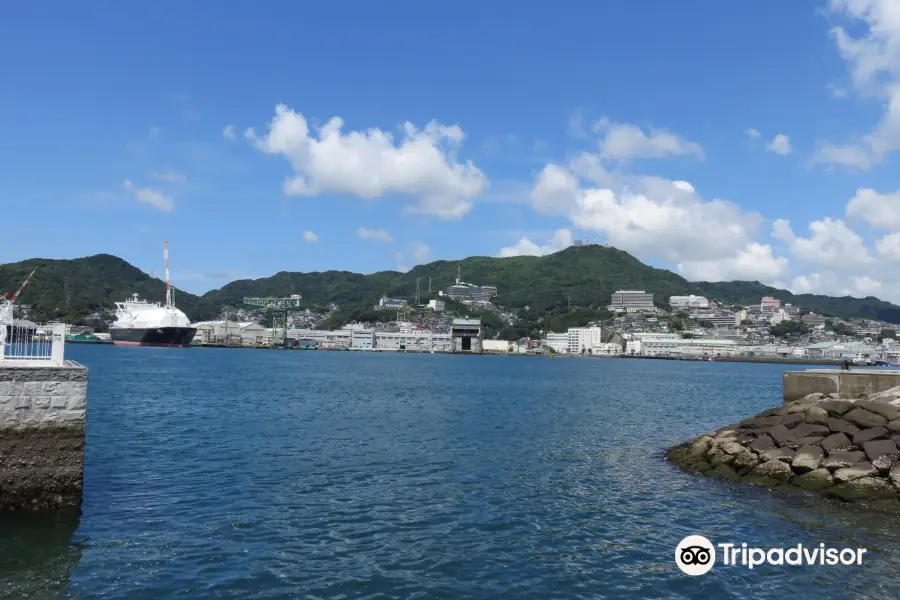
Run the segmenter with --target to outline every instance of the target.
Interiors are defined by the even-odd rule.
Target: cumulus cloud
[[[396,264],[396,270],[402,272],[406,272],[413,266],[424,264],[428,262],[432,259],[432,253],[431,249],[427,243],[420,241],[409,242],[407,251],[395,251],[393,257]]]
[[[236,141],[236,131],[234,125],[228,125],[223,129],[222,136],[226,139],[232,141]]]
[[[566,248],[572,245],[574,240],[571,230],[564,228],[557,230],[549,241],[545,245],[540,245],[523,236],[515,245],[502,248],[499,253],[499,257],[528,256],[543,256]]]
[[[303,241],[309,243],[314,243],[319,241],[319,236],[311,231],[304,231],[302,235]]]
[[[823,219],[812,221],[809,225],[810,236],[805,238],[796,235],[787,220],[779,219],[773,223],[772,236],[786,243],[790,248],[792,255],[803,262],[826,266],[835,270],[851,270],[870,265],[873,260],[860,235],[855,232],[842,220],[834,220],[827,217]]]
[[[408,122],[403,124],[401,138],[396,141],[391,133],[374,128],[363,131],[343,132],[344,122],[340,117],[333,117],[315,132],[311,132],[306,118],[284,105],[278,105],[265,135],[259,138],[251,128],[244,133],[261,151],[286,157],[295,174],[285,182],[283,188],[288,195],[311,196],[326,193],[342,193],[372,200],[390,194],[398,194],[414,198],[407,208],[408,212],[446,219],[458,219],[468,213],[475,199],[487,186],[488,180],[481,170],[470,161],[460,162],[455,155],[465,136],[458,125],[446,126],[433,121],[420,130]]]
[[[876,229],[892,231],[900,231],[900,191],[886,194],[881,194],[870,188],[860,188],[848,203],[846,209],[847,217],[863,220]]]
[[[371,229],[363,227],[360,227],[357,231],[358,236],[362,239],[384,243],[391,243],[395,240],[388,232],[382,229]]]
[[[893,262],[900,262],[900,233],[890,233],[875,242],[876,251],[880,258]]]
[[[584,186],[579,178],[568,168],[550,163],[538,175],[531,196],[533,206],[538,212],[567,216],[574,226],[583,230],[601,232],[609,243],[646,259],[664,259],[679,262],[731,257],[753,240],[762,219],[758,214],[742,211],[737,205],[718,199],[704,201],[687,182],[644,176],[630,178],[625,183],[607,187]]]
[[[704,159],[704,153],[700,145],[677,135],[661,129],[650,129],[646,132],[636,125],[614,122],[604,117],[593,124],[593,131],[605,134],[600,143],[600,147],[603,157],[611,160],[622,161],[645,158],[659,158],[690,155],[700,159]]]
[[[791,153],[792,149],[789,139],[789,137],[783,134],[777,134],[767,146],[768,151],[781,155],[786,155]]]
[[[733,256],[720,259],[712,259],[682,262],[677,265],[677,269],[686,279],[698,281],[755,280],[765,282],[772,282],[785,275],[788,271],[789,263],[787,258],[774,256],[771,245],[752,242],[740,250]]]
[[[136,186],[130,179],[126,179],[123,183],[124,188],[137,202],[145,204],[157,210],[164,212],[171,212],[174,207],[174,200],[170,197],[159,191],[151,188]]]
[[[759,131],[753,128],[752,128],[745,130],[745,133],[749,138],[754,139],[759,138],[761,135]]]
[[[860,95],[880,99],[884,106],[882,117],[871,132],[854,141],[842,144],[824,142],[813,157],[813,161],[866,170],[883,161],[886,154],[900,149],[900,13],[896,0],[830,0],[829,7],[832,16],[846,20],[854,29],[862,32],[857,38],[842,25],[834,27],[831,31],[841,57],[849,64],[853,86]]]

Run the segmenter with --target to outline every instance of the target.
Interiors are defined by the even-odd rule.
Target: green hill
[[[745,305],[758,302],[762,296],[773,296],[785,303],[789,303],[800,308],[829,316],[845,318],[866,318],[882,320],[892,323],[900,323],[900,306],[870,296],[865,298],[856,298],[848,296],[839,297],[811,294],[793,294],[788,291],[775,288],[753,281],[732,281],[730,282],[696,282],[695,285],[707,296],[727,303]]]
[[[507,335],[534,333],[537,329],[558,330],[608,316],[604,309],[612,292],[621,289],[642,289],[653,293],[661,307],[670,295],[701,294],[713,299],[736,304],[756,304],[762,296],[771,295],[802,308],[845,318],[866,317],[900,323],[900,306],[872,298],[833,297],[816,295],[796,295],[754,282],[690,282],[667,270],[651,268],[624,251],[600,246],[570,247],[548,256],[499,258],[472,257],[456,261],[441,260],[416,267],[407,273],[385,271],[367,275],[341,271],[303,273],[283,272],[261,279],[235,281],[201,296],[176,291],[176,303],[194,321],[216,318],[223,306],[239,307],[244,296],[284,296],[301,292],[304,306],[323,307],[334,302],[341,308],[327,324],[336,327],[350,320],[376,318],[372,307],[382,295],[413,300],[418,278],[422,302],[437,296],[437,292],[455,281],[458,270],[464,281],[480,285],[496,285],[499,291],[498,304],[516,312],[522,323]],[[35,266],[39,270],[20,298],[20,303],[34,305],[36,320],[67,318],[77,323],[93,312],[114,310],[114,303],[134,293],[153,301],[164,299],[164,283],[115,256],[103,254],[72,260],[34,259],[0,266],[0,290],[12,293]],[[492,315],[484,315],[496,330],[504,326]]]
[[[115,310],[114,302],[123,300],[135,292],[143,298],[153,301],[163,301],[165,294],[165,285],[163,281],[153,278],[124,260],[107,254],[69,260],[31,259],[17,263],[0,265],[0,290],[11,296],[34,268],[38,270],[18,299],[19,303],[33,305],[31,317],[41,321],[69,317],[72,322],[78,323],[93,312]],[[200,299],[194,295],[176,290],[176,299],[179,306],[189,314],[198,311]]]

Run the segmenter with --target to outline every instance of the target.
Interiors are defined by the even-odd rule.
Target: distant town
[[[747,306],[728,305],[698,295],[666,297],[667,310],[660,307],[653,294],[642,290],[619,290],[612,293],[607,308],[613,317],[562,331],[541,331],[539,336],[514,340],[492,339],[484,334],[480,319],[446,313],[446,304],[451,301],[474,311],[489,311],[510,325],[516,321],[516,313],[494,304],[499,292],[496,286],[466,283],[458,276],[454,283],[437,292],[439,297],[420,304],[418,289],[413,303],[401,298],[382,297],[372,308],[379,313],[393,313],[389,319],[375,322],[351,322],[338,329],[321,329],[331,313],[340,307],[332,304],[324,313],[306,309],[287,312],[283,328],[264,326],[265,311],[245,308],[223,312],[221,319],[193,323],[197,329],[194,344],[212,346],[266,346],[283,343],[298,348],[380,351],[439,352],[467,351],[497,353],[694,358],[714,357],[870,361],[900,362],[900,343],[896,340],[897,324],[865,319],[846,320],[830,318],[784,303],[774,297],[761,297],[758,304]],[[108,335],[88,327],[68,326],[69,341],[103,341]],[[101,322],[104,315],[91,315]],[[20,307],[27,317],[27,305]]]

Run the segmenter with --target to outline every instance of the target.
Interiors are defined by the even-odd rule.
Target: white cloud
[[[513,246],[502,248],[499,253],[499,257],[528,256],[542,256],[559,251],[572,245],[574,240],[571,230],[563,228],[556,231],[551,239],[544,245],[539,245],[530,240],[528,237],[523,237]]]
[[[842,58],[849,63],[854,88],[863,96],[879,98],[884,102],[884,114],[872,131],[856,141],[838,145],[831,143],[824,143],[812,159],[816,162],[835,164],[865,170],[883,161],[886,154],[900,149],[900,5],[894,0],[830,0],[829,8],[833,16],[846,19],[856,28],[864,31],[856,38],[843,26],[835,26],[831,32]]]
[[[184,183],[188,180],[185,174],[176,171],[169,170],[165,171],[154,171],[150,174],[152,178],[165,183],[178,184]]]
[[[363,227],[360,227],[357,231],[358,236],[364,240],[369,240],[384,243],[391,243],[395,240],[388,232],[382,229],[371,229]]]
[[[413,241],[408,244],[409,249],[407,252],[399,251],[395,251],[393,255],[396,266],[396,270],[403,272],[409,271],[410,267],[427,263],[432,259],[431,249],[425,242],[419,241]]]
[[[251,128],[244,133],[263,152],[285,156],[296,174],[284,183],[284,192],[290,195],[311,196],[326,193],[344,193],[367,199],[378,198],[388,194],[399,194],[416,198],[407,208],[408,212],[456,220],[470,211],[474,199],[487,187],[487,177],[471,161],[459,162],[455,155],[465,136],[459,125],[445,126],[433,121],[420,130],[411,123],[404,123],[402,137],[396,145],[393,134],[376,128],[360,131],[343,132],[344,121],[335,116],[313,134],[305,117],[283,105],[278,105],[265,137],[258,138]]]
[[[155,140],[159,138],[161,131],[159,127],[157,126],[153,126],[149,128],[148,136],[151,140]]]
[[[223,130],[222,134],[225,139],[232,141],[236,141],[236,135],[235,126],[228,124]]]
[[[850,229],[844,221],[827,218],[813,221],[809,224],[810,238],[798,237],[793,231],[788,221],[780,219],[773,223],[772,236],[788,244],[793,257],[806,263],[822,265],[834,270],[854,270],[872,264],[873,260],[860,235]]]
[[[781,155],[786,155],[790,153],[792,149],[789,139],[789,137],[783,134],[777,134],[771,142],[767,146],[768,151]]]
[[[314,243],[319,241],[319,236],[311,231],[304,231],[302,235],[303,241],[309,243]]]
[[[163,212],[171,212],[174,207],[174,200],[170,197],[157,190],[150,188],[142,188],[135,186],[131,180],[127,179],[123,182],[125,188],[137,202],[143,203]]]
[[[875,242],[876,253],[883,259],[893,262],[900,262],[900,233],[890,233]]]
[[[677,265],[677,269],[685,278],[695,281],[711,281],[752,280],[764,282],[771,282],[786,274],[789,266],[788,259],[774,256],[771,245],[752,242],[733,256],[721,259],[712,258],[705,260],[683,262]]]
[[[567,132],[567,136],[574,138],[582,138],[587,137],[584,125],[584,110],[581,108],[576,108],[571,114],[568,121]]]
[[[636,125],[614,122],[604,117],[593,124],[594,132],[601,132],[605,134],[600,144],[602,156],[607,159],[619,161],[625,161],[644,158],[660,158],[676,156],[691,155],[701,159],[705,158],[703,151],[699,144],[685,139],[677,135],[661,129],[650,129],[646,132]]]
[[[881,194],[870,188],[860,188],[847,204],[846,211],[848,218],[854,218],[863,220],[876,229],[891,231],[900,231],[900,191],[887,194]]]
[[[610,187],[585,187],[571,169],[550,163],[538,176],[532,192],[532,205],[538,212],[567,216],[574,226],[583,230],[602,233],[610,244],[635,254],[644,260],[663,259],[679,262],[719,259],[734,257],[752,241],[762,220],[758,214],[742,211],[737,205],[718,199],[704,201],[689,183],[644,176],[625,178],[621,183],[610,177]]]
[[[752,128],[745,130],[745,133],[749,138],[754,139],[759,138],[761,135],[759,131],[753,128]]]
[[[900,281],[883,281],[868,275],[857,275],[846,277],[837,274],[831,271],[818,271],[808,274],[795,276],[787,287],[795,294],[823,294],[835,296],[850,296],[859,298],[871,296],[877,296],[882,299],[897,301],[900,296]]]

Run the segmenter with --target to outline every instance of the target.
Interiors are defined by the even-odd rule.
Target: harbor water
[[[135,348],[78,345],[67,347],[67,355],[90,368],[90,379],[83,508],[82,513],[0,519],[0,598],[303,598],[316,599],[395,598],[552,599],[589,598],[900,598],[900,519],[872,515],[819,499],[721,483],[677,471],[662,458],[665,447],[781,403],[782,373],[785,365],[695,362],[318,352]],[[689,578],[675,567],[674,549],[689,534],[765,548],[805,545],[867,548],[862,566],[715,567],[709,574]]]

